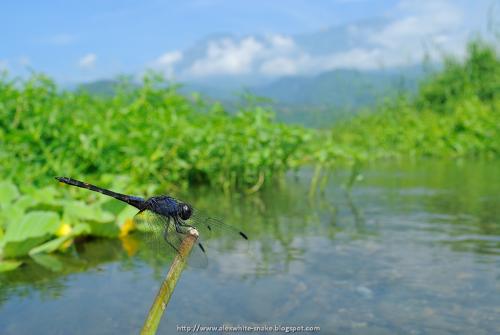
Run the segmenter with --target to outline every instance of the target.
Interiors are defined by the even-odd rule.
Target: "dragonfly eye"
[[[187,220],[191,217],[192,213],[192,209],[189,205],[185,204],[182,204],[181,207],[179,215],[182,220]]]

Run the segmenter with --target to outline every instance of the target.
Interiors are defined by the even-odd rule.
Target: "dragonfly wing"
[[[163,237],[163,233],[170,223],[163,220],[159,220],[153,212],[146,210],[147,211],[142,211],[136,214],[134,218],[135,223],[140,226],[142,231],[146,233],[147,242],[151,249],[152,249],[158,254],[171,250],[165,247]]]
[[[208,235],[212,235],[214,233],[220,232],[220,233],[235,239],[236,241],[241,240],[248,240],[248,236],[240,230],[234,227],[224,223],[221,219],[216,218],[207,216],[202,213],[195,211],[192,216],[190,224],[191,224],[201,232]]]
[[[172,219],[148,210],[136,214],[136,221],[139,223],[145,224],[151,233],[153,241],[153,247],[159,251],[165,248],[172,250],[175,254],[179,255],[179,249],[186,234],[188,227],[180,227],[177,229]],[[186,264],[195,267],[205,267],[208,263],[203,244],[198,239],[191,252]]]
[[[206,268],[208,264],[208,260],[205,249],[204,244],[200,240],[199,237],[196,243],[193,247],[190,254],[187,264],[192,267],[199,268]]]
[[[226,224],[221,220],[217,218],[207,216],[203,213],[194,210],[193,216],[186,222],[194,227],[199,231],[200,235],[206,239],[206,242],[210,251],[214,250],[218,252],[226,252],[230,249],[232,253],[246,253],[249,249],[249,245],[248,236],[242,231],[230,225]]]

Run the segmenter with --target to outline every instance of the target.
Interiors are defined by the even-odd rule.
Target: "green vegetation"
[[[64,193],[59,191],[53,185],[42,188],[28,188],[26,193],[22,194],[13,183],[5,181],[0,183],[0,193],[1,199],[0,212],[0,272],[15,269],[21,262],[1,260],[6,259],[30,256],[38,263],[52,270],[57,270],[58,263],[51,260],[46,254],[59,250],[67,250],[71,245],[74,239],[83,235],[88,235],[112,238],[123,237],[135,226],[129,218],[135,213],[134,209],[112,202],[108,199],[102,197],[90,205],[83,202],[66,197]]]
[[[75,238],[84,235],[112,237],[125,236],[133,227],[130,218],[134,213],[114,201],[89,193],[57,186],[53,176],[66,175],[124,192],[145,196],[200,185],[226,191],[237,190],[250,193],[272,183],[288,171],[307,165],[316,166],[317,172],[312,184],[316,187],[321,185],[318,178],[323,170],[344,162],[352,164],[352,175],[346,186],[352,188],[364,160],[383,158],[422,157],[500,157],[500,60],[496,49],[482,42],[476,41],[470,43],[465,61],[446,59],[443,70],[422,82],[417,96],[392,98],[369,113],[337,124],[331,130],[321,131],[274,122],[272,111],[259,105],[258,101],[249,99],[236,115],[229,115],[220,104],[207,102],[196,96],[188,98],[178,93],[175,85],[167,85],[156,75],[147,75],[141,87],[122,82],[113,97],[97,97],[84,92],[61,92],[51,80],[41,75],[35,75],[27,80],[10,79],[6,74],[0,80],[0,162],[0,231],[0,271],[11,270],[22,264],[15,260],[29,255],[41,264],[56,269],[58,265],[42,254],[67,249]]]
[[[452,58],[446,59],[442,71],[426,79],[421,85],[417,96],[413,98],[403,96],[380,105],[375,112],[360,116],[337,125],[332,129],[324,150],[318,157],[327,163],[338,157],[346,156],[364,159],[374,159],[388,157],[499,157],[500,150],[500,57],[494,48],[480,41],[474,41],[469,44],[466,59],[462,62]]]
[[[251,187],[263,178],[271,180],[297,165],[297,152],[307,138],[304,129],[273,123],[270,111],[250,103],[232,118],[217,104],[208,105],[199,99],[189,99],[177,93],[175,86],[164,87],[162,80],[152,75],[146,77],[142,87],[134,90],[124,85],[116,96],[110,99],[94,97],[84,93],[58,92],[54,83],[44,76],[37,75],[26,81],[0,81],[0,139],[4,144],[0,149],[0,157],[5,163],[0,172],[1,176],[22,184],[47,184],[56,175],[64,174],[96,181],[104,175],[127,174],[132,185],[156,185],[160,189],[170,188],[174,185],[181,186],[204,184],[228,190],[236,188],[243,189]]]

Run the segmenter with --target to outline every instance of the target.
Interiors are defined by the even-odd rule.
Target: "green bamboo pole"
[[[155,334],[163,314],[173,293],[178,280],[186,264],[186,261],[194,244],[199,236],[197,229],[190,228],[184,238],[179,248],[179,252],[175,257],[165,279],[162,284],[154,301],[149,311],[148,315],[141,332],[141,335],[150,335]]]

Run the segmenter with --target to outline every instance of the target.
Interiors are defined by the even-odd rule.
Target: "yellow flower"
[[[60,237],[69,235],[71,233],[72,229],[72,228],[69,224],[62,221],[60,226],[56,232],[56,235]]]
[[[135,229],[135,223],[133,219],[129,218],[127,218],[124,223],[120,226],[120,237],[124,237],[124,236],[128,235],[129,232]]]

